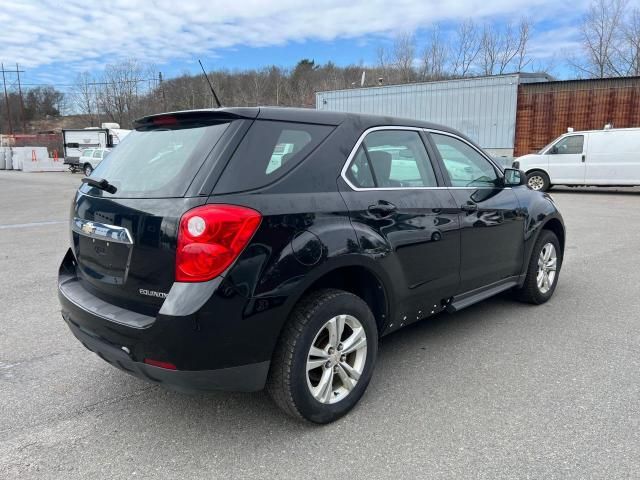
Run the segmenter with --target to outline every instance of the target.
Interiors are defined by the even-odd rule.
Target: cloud
[[[441,21],[456,21],[471,16],[478,20],[495,17],[510,18],[536,14],[538,19],[544,11],[556,16],[582,8],[584,1],[576,1],[569,10],[550,0],[472,0],[468,1],[398,0],[392,2],[380,0],[318,0],[311,2],[288,0],[145,0],[112,0],[105,2],[82,0],[3,0],[0,15],[0,59],[7,64],[19,63],[28,68],[62,64],[67,70],[80,71],[132,57],[157,64],[190,59],[198,55],[238,47],[257,47],[282,45],[310,40],[327,41],[346,38],[361,40],[371,35],[392,35],[397,32],[414,30]]]

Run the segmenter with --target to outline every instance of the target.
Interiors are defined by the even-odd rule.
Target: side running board
[[[518,284],[518,277],[511,277],[490,285],[455,296],[446,308],[447,312],[452,313],[461,310],[481,301],[517,286]]]

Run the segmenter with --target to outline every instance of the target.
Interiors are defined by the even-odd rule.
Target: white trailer
[[[100,128],[95,127],[91,127],[83,129],[62,129],[64,152],[64,163],[68,165],[71,170],[75,171],[79,169],[79,159],[85,149],[92,148],[112,149],[132,130],[120,129],[118,123],[103,123]]]

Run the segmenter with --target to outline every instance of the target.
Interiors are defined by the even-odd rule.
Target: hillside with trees
[[[583,17],[579,30],[582,49],[574,53],[563,53],[564,58],[550,56],[544,62],[532,55],[533,23],[525,17],[514,23],[479,23],[469,19],[445,31],[441,25],[432,25],[420,41],[411,33],[398,34],[390,47],[375,50],[375,62],[340,66],[333,63],[320,64],[306,57],[290,68],[272,65],[257,69],[235,70],[217,69],[208,73],[223,104],[229,106],[279,105],[311,108],[315,106],[315,92],[320,91],[447,79],[528,71],[551,72],[560,62],[572,78],[598,78],[640,75],[640,9],[630,7],[626,0],[595,0]],[[64,93],[51,86],[42,86],[19,92],[9,91],[8,102],[0,95],[0,130],[6,133],[10,118],[14,132],[42,130],[43,126],[57,125],[55,119],[72,114],[76,115],[72,123],[95,126],[103,122],[116,122],[126,129],[138,117],[155,112],[212,107],[216,105],[204,75],[187,73],[166,80],[156,67],[132,59],[106,66],[102,71],[80,73],[73,81],[73,88]]]

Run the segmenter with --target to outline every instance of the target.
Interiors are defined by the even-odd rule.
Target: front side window
[[[101,159],[102,157],[102,151],[100,150],[96,150],[95,152],[94,150],[93,158]]]
[[[550,149],[549,154],[581,154],[583,151],[583,147],[584,139],[583,135],[572,135],[564,138],[558,142]]]
[[[494,187],[499,185],[499,177],[493,165],[476,150],[468,144],[454,137],[448,135],[438,134],[431,134],[434,142],[441,156],[446,170],[450,178],[452,187]]]
[[[347,172],[347,176],[352,184],[359,188],[394,188],[433,187],[437,186],[435,174],[421,138],[418,132],[405,130],[380,130],[369,133],[365,138]]]
[[[87,149],[89,150],[84,150],[81,154],[81,156],[86,157],[92,157],[94,152],[94,150],[92,149]]]

